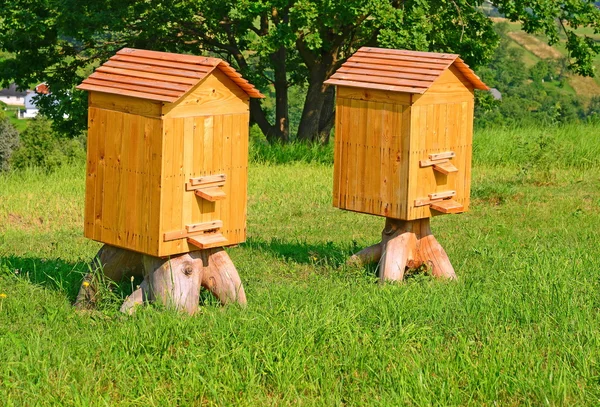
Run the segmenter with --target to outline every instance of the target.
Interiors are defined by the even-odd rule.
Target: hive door
[[[163,206],[162,217],[163,243],[161,256],[213,247],[237,244],[245,240],[246,224],[248,133],[248,113],[236,114],[165,119],[164,147]]]
[[[471,165],[473,101],[441,104],[412,105],[411,147],[409,183],[411,187],[409,199],[409,219],[417,219],[445,213],[459,213],[467,210],[469,204]]]

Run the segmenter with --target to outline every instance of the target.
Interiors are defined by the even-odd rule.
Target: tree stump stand
[[[113,281],[120,281],[127,276],[143,276],[143,281],[139,286],[124,302],[121,307],[122,312],[130,314],[134,312],[136,306],[148,302],[158,302],[167,307],[187,312],[191,315],[197,312],[199,307],[199,295],[202,287],[208,289],[223,305],[235,302],[242,305],[246,305],[246,296],[238,272],[228,255],[222,247],[195,251],[168,258],[160,258],[142,254],[108,245],[104,245],[97,254],[92,265],[92,272],[86,275],[79,291],[75,305],[79,308],[90,308],[95,304],[98,290],[95,272],[101,272]]]
[[[456,274],[445,251],[432,234],[430,227],[430,218],[426,218],[414,220],[403,220],[386,218],[385,228],[383,229],[381,242],[360,251],[352,256],[347,262],[361,265],[379,262],[379,276],[381,283],[387,280],[396,281],[403,280],[406,270],[418,268],[424,265],[431,269],[431,273],[435,277],[451,279],[456,279]]]

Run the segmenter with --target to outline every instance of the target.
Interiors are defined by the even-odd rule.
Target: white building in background
[[[9,84],[9,87],[4,89],[0,89],[0,101],[12,106],[21,106],[25,104],[25,98],[28,91],[22,91],[18,90],[16,84]]]
[[[39,109],[36,104],[35,97],[41,94],[48,94],[49,90],[47,84],[41,83],[35,87],[35,90],[28,90],[24,100],[25,110],[19,111],[19,118],[25,119],[32,118],[36,117],[39,113]]]

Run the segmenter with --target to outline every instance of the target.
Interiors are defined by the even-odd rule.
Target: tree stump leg
[[[235,302],[241,305],[246,305],[247,302],[244,289],[237,271],[226,251],[221,248],[210,249],[205,250],[203,254],[206,258],[204,274],[202,280],[202,286],[207,289],[224,304]]]
[[[136,290],[129,296],[125,300],[120,309],[121,312],[131,315],[135,312],[135,307],[142,305],[148,301],[148,285],[145,279]]]
[[[416,248],[416,240],[415,233],[405,232],[396,235],[384,243],[385,247],[380,262],[380,266],[379,277],[382,283],[386,280],[398,281],[404,279],[404,274],[408,261],[413,258],[414,252]]]
[[[379,261],[379,276],[381,283],[387,280],[398,281],[403,279],[407,268],[419,267],[425,263],[431,267],[431,272],[434,277],[456,279],[456,275],[447,255],[442,247],[431,232],[429,218],[420,219],[408,221],[389,218],[386,218],[385,228],[382,232],[382,242],[362,250],[351,257],[347,263],[362,264]]]
[[[378,263],[382,255],[382,243],[377,243],[362,250],[356,253],[349,258],[347,262],[348,265],[353,265],[362,266],[373,263]]]
[[[104,245],[98,252],[89,265],[90,272],[85,275],[81,285],[74,306],[79,309],[88,309],[93,308],[97,300],[98,286],[100,282],[99,279],[106,277],[113,281],[120,281],[127,276],[143,276],[143,267],[142,254],[122,249],[108,245]]]
[[[145,274],[144,281],[146,281],[148,286],[148,301],[152,302],[156,301],[168,308],[185,311],[191,315],[198,311],[202,276],[204,269],[201,253],[195,252],[187,253],[166,259],[150,256],[144,256],[144,262]]]
[[[156,301],[167,307],[193,314],[198,311],[200,290],[204,286],[224,304],[235,302],[246,305],[246,297],[238,272],[226,252],[221,248],[194,251],[165,259],[141,254],[110,246],[104,245],[92,262],[92,272],[84,277],[75,305],[79,308],[90,308],[95,304],[97,291],[98,279],[107,277],[117,282],[127,276],[143,275],[144,279],[138,288],[123,303],[121,311],[130,314],[134,312],[136,305]]]

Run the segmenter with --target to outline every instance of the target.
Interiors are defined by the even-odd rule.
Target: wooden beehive
[[[155,256],[166,256],[210,247],[231,245],[243,242],[246,236],[247,169],[248,145],[249,97],[264,97],[224,61],[214,58],[149,51],[126,48],[120,51],[85,80],[78,88],[89,91],[88,144],[84,236],[107,244]]]
[[[454,213],[466,211],[469,205],[471,165],[474,89],[489,89],[457,55],[363,47],[347,60],[325,84],[337,86],[334,171],[334,206],[343,209],[405,220],[425,218],[437,213]]]

